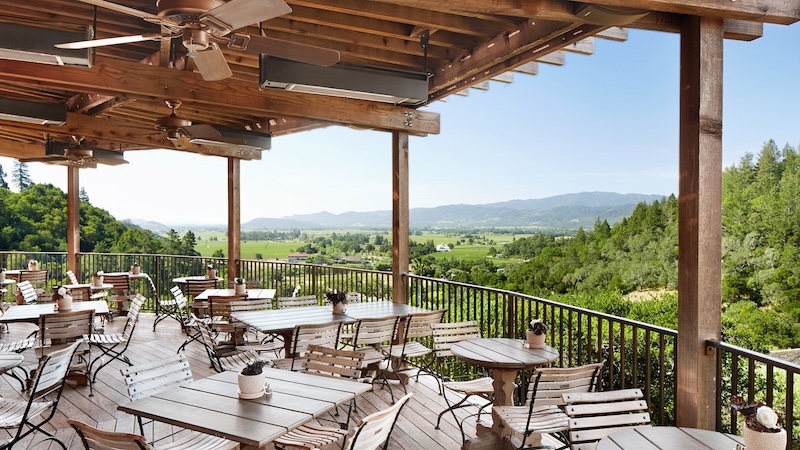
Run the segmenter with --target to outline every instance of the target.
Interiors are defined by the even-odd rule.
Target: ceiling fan
[[[221,50],[221,44],[233,50],[272,55],[278,57],[323,66],[332,66],[340,60],[338,51],[256,35],[232,32],[237,29],[271,19],[291,12],[291,8],[282,0],[232,0],[226,3],[220,0],[160,0],[156,2],[158,10],[157,15],[103,0],[78,0],[82,2],[140,18],[160,25],[170,31],[163,33],[143,34],[58,44],[57,48],[76,49],[145,41],[158,41],[180,38],[188,51],[188,56],[194,61],[204,80],[211,81],[221,80],[230,77],[232,73]]]
[[[42,162],[50,164],[60,165],[83,168],[96,168],[98,163],[109,165],[117,165],[129,163],[124,158],[122,152],[116,152],[107,150],[87,148],[81,145],[83,138],[76,136],[72,136],[74,144],[67,144],[48,139],[45,144],[45,157],[20,159],[20,162],[26,163],[31,162]]]
[[[171,115],[157,118],[155,122],[155,130],[159,133],[164,134],[169,141],[173,143],[176,148],[181,149],[188,147],[190,143],[195,143],[221,146],[234,145],[244,145],[246,142],[242,139],[224,137],[217,128],[211,125],[203,124],[199,124],[193,125],[191,121],[180,117],[176,114],[176,110],[180,107],[181,102],[177,100],[168,100],[164,101],[171,110]]]

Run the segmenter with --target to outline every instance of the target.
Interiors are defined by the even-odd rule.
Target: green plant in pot
[[[332,310],[334,314],[344,314],[347,302],[347,297],[345,292],[339,291],[335,289],[328,289],[325,295],[326,301],[332,305]]]
[[[251,399],[261,397],[265,392],[265,376],[262,369],[269,363],[267,361],[258,359],[250,359],[238,375],[239,397],[245,399]]]
[[[527,342],[529,348],[543,348],[545,345],[547,326],[544,322],[537,318],[535,318],[530,321],[528,329],[526,333]]]

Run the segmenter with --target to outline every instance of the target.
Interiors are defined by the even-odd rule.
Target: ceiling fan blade
[[[190,53],[190,56],[195,63],[204,80],[209,81],[217,81],[232,77],[232,72],[219,47],[216,43],[211,43],[208,49],[200,52]]]
[[[229,48],[256,53],[261,53],[286,59],[322,66],[331,66],[339,62],[340,56],[338,51],[309,45],[276,39],[263,36],[240,34],[234,34],[229,44]]]
[[[103,0],[78,0],[78,1],[111,10],[125,14],[141,18],[145,20],[159,22],[163,19],[156,15],[121,5]]]
[[[268,20],[292,12],[291,8],[282,0],[232,0],[211,10],[200,16],[199,21],[219,30],[218,36],[227,34],[231,31],[253,24]],[[215,22],[221,22],[221,26]]]
[[[123,36],[110,38],[72,42],[68,43],[56,44],[55,47],[65,49],[80,49],[104,46],[128,43],[147,41],[170,39],[178,35],[166,33],[153,33],[155,34],[135,35]]]

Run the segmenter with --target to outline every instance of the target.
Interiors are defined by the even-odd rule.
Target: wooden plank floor
[[[116,361],[101,371],[94,386],[94,396],[89,396],[89,386],[82,386],[69,382],[66,387],[57,414],[45,428],[55,432],[72,449],[83,448],[66,422],[67,418],[75,418],[104,429],[131,432],[135,429],[132,417],[116,410],[117,405],[127,400],[127,393],[119,371],[124,365]],[[461,434],[451,414],[445,416],[440,430],[434,429],[437,416],[446,406],[432,378],[424,375],[419,382],[411,381],[407,389],[415,394],[402,412],[391,438],[389,449],[423,450],[456,449],[461,448]],[[174,353],[185,338],[176,322],[171,320],[160,323],[155,333],[152,328],[154,315],[142,314],[131,345],[125,354],[136,364],[155,360]],[[357,400],[358,408],[351,422],[351,431],[357,419],[389,406],[391,400],[388,389],[377,387]],[[212,374],[205,351],[199,343],[192,343],[186,350],[195,379],[199,379]],[[9,333],[0,333],[0,342],[7,342],[25,337],[37,328],[33,324],[10,324]],[[6,398],[19,397],[19,383],[7,376],[0,377],[0,394]],[[13,448],[60,449],[58,445],[50,442],[42,443],[42,435],[38,434]],[[124,318],[118,318],[106,324],[106,333],[120,332],[125,323]],[[36,357],[31,349],[24,353],[26,366],[35,365]],[[465,429],[468,437],[474,436],[475,419],[468,419]],[[153,431],[158,435],[168,432],[168,426],[162,426]],[[475,409],[471,408],[459,411],[460,418]],[[395,384],[395,397],[402,395],[402,389]]]

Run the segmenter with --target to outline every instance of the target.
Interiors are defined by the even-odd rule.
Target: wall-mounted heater
[[[260,87],[279,89],[297,92],[313,93],[325,95],[383,102],[407,106],[417,106],[426,103],[428,99],[428,83],[427,74],[421,73],[357,66],[340,63],[329,67],[325,67],[261,55],[260,60]]]
[[[67,115],[66,109],[64,105],[40,103],[22,100],[5,98],[0,98],[0,120],[5,120],[45,125],[53,125],[60,126],[65,124]]]
[[[58,65],[72,65],[92,67],[92,49],[83,49],[75,50],[55,48],[55,44],[91,39],[91,28],[84,32],[75,32],[28,26],[10,23],[0,23],[0,59],[4,59]]]
[[[190,142],[196,144],[246,150],[254,149],[259,150],[271,150],[271,135],[269,134],[223,127],[219,126],[212,126],[218,132],[218,136],[208,133],[200,137],[191,138]]]

